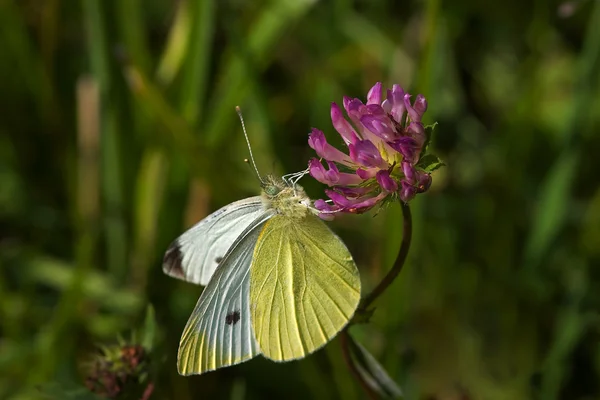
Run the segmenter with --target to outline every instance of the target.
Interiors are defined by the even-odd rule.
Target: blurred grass
[[[276,364],[260,359],[198,377],[182,378],[175,371],[177,342],[201,289],[163,276],[160,265],[165,246],[184,229],[224,203],[258,192],[252,172],[242,161],[248,155],[234,107],[241,105],[262,173],[301,171],[312,154],[305,141],[311,126],[322,128],[332,143],[341,144],[329,121],[329,104],[345,95],[363,98],[373,82],[399,83],[413,94],[423,93],[429,101],[426,123],[438,122],[433,146],[448,166],[436,173],[431,191],[412,204],[415,232],[408,263],[398,280],[378,302],[372,325],[352,327],[353,334],[381,361],[409,399],[591,399],[600,397],[599,257],[599,138],[600,4],[595,0],[480,3],[463,0],[452,2],[272,1],[192,1],[164,2],[81,0],[1,0],[0,5],[0,59],[1,106],[0,133],[0,398],[35,399],[39,383],[70,384],[83,381],[80,367],[97,342],[115,342],[117,335],[142,325],[147,303],[154,305],[162,342],[156,350],[156,398],[259,398],[272,397],[357,399],[365,397],[343,364],[337,340],[313,356],[296,363]],[[347,242],[359,264],[365,288],[371,288],[393,263],[401,236],[401,211],[393,206],[378,213],[338,219],[331,225]],[[303,184],[314,198],[322,197],[322,186],[305,178]]]

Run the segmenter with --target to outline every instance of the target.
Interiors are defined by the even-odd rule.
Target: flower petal
[[[359,139],[351,124],[345,119],[341,109],[336,103],[332,103],[331,108],[331,115],[332,123],[334,127],[342,137],[346,144],[353,143]]]
[[[356,170],[356,174],[363,180],[367,180],[375,177],[378,170],[377,168],[364,169],[360,168]]]
[[[352,187],[337,186],[335,189],[336,191],[341,193],[349,199],[356,199],[363,196],[374,189],[371,187],[358,186]]]
[[[313,148],[319,157],[323,158],[327,160],[335,161],[345,165],[352,166],[353,164],[349,156],[327,143],[325,136],[323,132],[317,129],[313,128],[311,133],[309,135],[308,145]]]
[[[399,152],[403,155],[405,161],[407,161],[413,164],[418,160],[419,154],[419,147],[417,143],[414,138],[408,137],[402,137],[388,144],[395,150]]]
[[[420,122],[423,114],[427,108],[427,104],[426,100],[423,95],[419,94],[415,100],[414,105],[411,105],[410,100],[411,95],[407,94],[404,97],[404,104],[410,118],[411,122]]]
[[[319,218],[326,221],[330,221],[334,220],[336,211],[328,212],[326,211],[322,211],[324,212],[320,212],[318,215]],[[342,211],[341,209],[338,211]]]
[[[418,170],[417,174],[418,178],[417,179],[417,185],[416,183],[418,193],[422,193],[428,190],[431,185],[432,181],[431,175],[428,173],[423,172]]]
[[[352,206],[353,202],[354,201],[347,198],[347,197],[340,193],[336,191],[332,190],[325,190],[326,195],[332,200],[333,200],[334,204],[342,208],[344,208]]]
[[[404,180],[401,182],[400,199],[405,203],[409,201],[415,197],[417,193],[417,188],[416,188],[405,181]]]
[[[340,177],[340,173],[337,167],[334,162],[330,161],[326,161],[328,165],[329,169],[325,174],[327,180],[333,184],[337,184],[339,181]]]
[[[318,215],[321,219],[325,220],[330,221],[334,219],[335,213],[341,211],[341,208],[337,206],[333,206],[328,203],[323,199],[319,199],[314,202],[314,206],[317,210],[321,211]]]
[[[364,104],[358,98],[354,98],[344,97],[343,103],[345,109],[347,113],[351,118],[355,117],[356,118],[360,118],[360,116],[366,112],[366,108]]]
[[[426,140],[426,135],[425,130],[421,122],[411,122],[407,128],[406,131],[410,137],[414,138],[420,151],[424,144]]]
[[[369,91],[367,95],[367,104],[380,104],[381,102],[382,90],[382,86],[381,82],[377,82]]]
[[[361,140],[354,144],[349,144],[350,159],[358,164],[368,168],[387,168],[388,164],[383,160],[379,151],[375,145],[370,140]]]
[[[364,126],[367,129],[384,140],[389,142],[395,140],[398,136],[394,128],[394,125],[388,117],[384,115],[375,115],[369,114],[360,117],[360,121]]]
[[[327,161],[328,165],[330,169],[327,173],[327,176],[334,185],[354,185],[358,184],[362,182],[362,178],[360,178],[357,174],[351,173],[340,173],[336,165],[332,161]]]
[[[361,134],[366,129],[359,120],[361,116],[367,113],[365,105],[357,98],[351,99],[347,97],[344,97],[344,107],[346,112],[350,119],[359,130]]]
[[[320,182],[330,186],[341,185],[355,185],[361,183],[362,179],[356,174],[344,173],[340,173],[336,165],[332,161],[327,161],[330,170],[326,169],[318,159],[314,158],[309,161],[309,172],[311,176]]]
[[[377,203],[381,201],[386,197],[387,197],[388,193],[382,191],[379,195],[365,199],[360,202],[354,203],[353,208],[360,210],[358,213],[363,212],[377,204]]]
[[[414,167],[412,164],[404,160],[401,164],[402,170],[405,176],[405,181],[410,184],[415,184],[416,182],[416,175]]]
[[[359,131],[362,138],[373,142],[377,146],[384,143],[384,140],[375,134],[365,127],[361,121],[361,117],[369,114],[368,108],[369,106],[365,106],[360,100],[356,98],[352,99],[348,97],[344,97],[344,106],[349,117]],[[370,105],[375,106],[377,105]]]
[[[365,108],[367,113],[378,116],[387,116],[387,114],[381,105],[377,104],[369,104],[365,106]]]
[[[319,200],[314,201],[314,206],[317,210],[322,211],[324,210],[331,211],[333,207],[323,199],[319,199]]]
[[[357,199],[349,199],[342,194],[332,190],[326,190],[325,192],[330,199],[333,200],[334,204],[342,208],[344,212],[355,213],[361,213],[366,211],[375,205],[386,197],[389,193],[383,192],[376,196],[368,197],[364,197]]]
[[[428,105],[427,101],[423,95],[422,94],[418,94],[413,105],[413,107],[421,116],[426,112]]]
[[[354,99],[348,96],[344,96],[343,99],[343,106],[347,113],[349,113],[349,105],[352,100],[354,100]]]
[[[313,178],[322,183],[328,184],[328,180],[326,178],[326,172],[327,172],[322,164],[318,159],[314,158],[313,158],[309,160],[309,173]]]
[[[382,189],[386,192],[394,192],[398,189],[398,185],[396,181],[392,178],[387,170],[381,170],[377,172],[376,177],[377,181]]]
[[[388,112],[397,123],[401,123],[405,112],[404,97],[404,91],[399,85],[395,84],[392,90],[387,90],[387,97],[386,102],[384,109],[388,108],[390,109],[385,111]]]

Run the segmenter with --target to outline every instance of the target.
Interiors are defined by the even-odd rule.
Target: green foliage
[[[341,104],[342,96],[361,97],[378,80],[388,87],[397,82],[413,94],[424,93],[429,104],[425,123],[438,122],[430,149],[447,165],[434,173],[432,188],[412,203],[414,234],[408,260],[395,284],[376,302],[371,322],[354,326],[349,330],[401,387],[407,399],[445,398],[502,399],[579,399],[600,397],[600,348],[598,344],[600,297],[600,193],[598,187],[600,140],[600,2],[592,1],[439,2],[270,0],[228,1],[0,0],[0,210],[0,398],[95,398],[81,390],[86,378],[81,365],[94,354],[99,344],[114,345],[119,334],[134,332],[144,346],[152,343],[153,398],[332,398],[359,399],[365,396],[344,364],[337,340],[306,360],[278,365],[259,359],[198,377],[178,377],[175,364],[179,336],[202,289],[164,276],[160,264],[166,245],[186,228],[221,205],[258,192],[252,170],[243,163],[248,154],[234,106],[241,106],[261,173],[282,173],[303,170],[312,152],[306,142],[311,126],[335,138],[328,111],[331,100]],[[365,291],[381,280],[396,256],[402,235],[401,209],[393,204],[375,213],[339,218],[331,226],[346,241],[359,266]],[[313,198],[323,197],[323,186],[306,177],[301,183]],[[440,161],[426,158],[425,170],[436,168]]]
[[[430,173],[440,168],[445,165],[438,157],[432,154],[426,154],[420,159],[416,166],[418,168],[422,169],[422,170]]]

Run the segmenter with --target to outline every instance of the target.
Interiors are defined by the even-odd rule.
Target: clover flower
[[[140,345],[134,344],[121,344],[123,345],[101,346],[101,354],[97,355],[89,366],[89,371],[85,381],[85,384],[90,391],[106,398],[120,398],[127,394],[131,395],[135,393],[137,398],[148,399],[153,391],[155,385],[151,382],[145,386],[141,383],[147,379],[149,365],[148,354],[147,350]]]
[[[330,200],[317,200],[314,204],[323,219],[330,219],[337,213],[362,213],[389,198],[397,198],[406,203],[430,187],[432,171],[443,164],[435,157],[423,157],[429,140],[429,133],[421,121],[423,115],[427,109],[427,102],[424,96],[419,93],[411,104],[411,96],[405,93],[399,85],[395,85],[386,91],[386,98],[382,100],[382,85],[378,82],[368,91],[366,104],[356,98],[343,97],[343,105],[350,120],[345,119],[341,109],[335,102],[331,105],[331,117],[333,126],[340,135],[348,148],[348,154],[337,149],[326,141],[324,133],[320,130],[313,128],[309,136],[308,143],[321,159],[314,158],[309,161],[309,171],[312,177],[331,188],[325,191]],[[323,166],[322,159],[327,165]]]

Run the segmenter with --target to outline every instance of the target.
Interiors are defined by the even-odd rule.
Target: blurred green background
[[[408,399],[600,399],[600,178],[600,100],[600,1],[480,1],[471,0],[373,1],[113,0],[0,0],[0,399],[40,399],[50,383],[55,391],[84,384],[86,361],[95,356],[97,344],[110,344],[142,325],[148,303],[155,307],[158,339],[152,354],[153,399],[250,399],[269,398],[359,399],[365,396],[342,361],[338,339],[303,361],[279,364],[260,359],[198,377],[179,377],[175,365],[179,337],[202,288],[164,276],[160,266],[166,246],[189,226],[222,205],[259,192],[256,178],[243,160],[248,154],[234,106],[241,105],[261,173],[280,173],[301,171],[313,154],[306,141],[311,127],[320,127],[334,144],[341,144],[329,120],[329,104],[345,95],[363,98],[374,82],[398,83],[413,94],[423,93],[430,102],[424,123],[438,122],[432,148],[448,165],[434,174],[432,190],[413,201],[414,240],[404,272],[379,301],[371,325],[353,327],[350,332],[368,348],[402,387]],[[377,213],[337,218],[331,225],[347,242],[362,272],[364,290],[373,287],[391,265],[400,246],[402,223],[399,205]],[[301,183],[313,198],[323,197],[323,186],[306,177]]]

